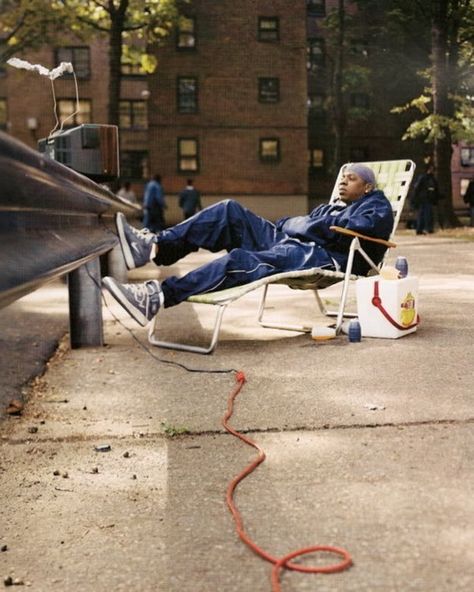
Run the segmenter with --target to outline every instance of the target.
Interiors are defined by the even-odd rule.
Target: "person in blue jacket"
[[[148,182],[145,188],[143,202],[143,208],[144,212],[143,227],[153,232],[158,232],[165,227],[165,223],[164,210],[166,209],[165,196],[161,181],[161,175],[155,174],[153,178]]]
[[[192,179],[188,179],[186,187],[180,192],[179,197],[178,203],[183,212],[184,219],[188,218],[195,214],[197,210],[202,210],[201,198],[200,193],[194,186]]]
[[[162,281],[150,280],[140,284],[122,284],[110,277],[103,278],[104,286],[138,323],[144,326],[157,314],[160,308],[174,306],[193,295],[219,290],[249,283],[277,273],[318,267],[330,270],[345,270],[351,237],[331,230],[330,226],[340,226],[376,238],[388,239],[393,226],[393,214],[391,204],[382,192],[376,189],[374,171],[363,165],[355,163],[346,166],[339,185],[340,202],[318,206],[309,215],[281,218],[275,224],[256,215],[233,200],[222,201],[202,210],[190,218],[157,234],[134,228],[127,224],[124,214],[119,213],[116,218],[118,234],[127,267],[131,269],[147,264],[152,259],[156,265],[171,265],[186,255],[201,248],[214,252],[226,250],[226,254],[180,277],[172,276]],[[383,245],[365,241],[364,248],[375,263],[381,262],[385,249]],[[370,267],[362,257],[356,257],[354,273],[366,274]]]

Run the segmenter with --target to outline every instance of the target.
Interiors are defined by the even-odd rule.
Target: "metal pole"
[[[101,295],[101,278],[99,257],[71,272],[68,277],[70,326],[70,340],[72,348],[79,348],[85,346],[103,346],[103,329]]]
[[[120,245],[118,243],[115,247],[108,252],[107,256],[108,274],[116,280],[122,283],[126,283],[128,280],[128,274],[127,269]]]

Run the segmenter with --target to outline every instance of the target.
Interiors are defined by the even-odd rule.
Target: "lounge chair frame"
[[[210,343],[205,346],[199,346],[162,340],[157,337],[159,314],[154,318],[149,327],[148,338],[150,344],[158,347],[201,354],[211,354],[217,345],[224,312],[229,304],[251,291],[263,286],[263,293],[257,316],[257,321],[261,327],[307,333],[312,331],[312,326],[269,322],[264,319],[269,284],[283,284],[293,289],[313,290],[319,310],[326,316],[336,318],[334,326],[336,334],[340,333],[344,319],[354,317],[355,313],[345,311],[350,283],[362,277],[352,273],[354,257],[357,252],[366,260],[370,267],[369,275],[379,274],[383,261],[376,265],[362,248],[361,240],[382,243],[387,249],[397,247],[392,240],[398,226],[403,208],[414,173],[415,165],[412,160],[394,160],[361,163],[373,169],[377,179],[377,187],[383,190],[392,205],[394,216],[394,224],[389,240],[373,238],[339,227],[331,227],[335,231],[352,236],[347,265],[345,272],[325,270],[320,268],[280,273],[240,286],[210,293],[195,295],[187,299],[187,302],[211,305],[217,307]],[[322,301],[318,291],[342,281],[342,289],[337,310],[328,310]],[[329,203],[338,201],[338,187],[345,165],[339,171]]]

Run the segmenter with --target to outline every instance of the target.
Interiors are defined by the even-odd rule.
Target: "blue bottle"
[[[348,332],[348,338],[350,342],[360,342],[361,340],[361,327],[359,321],[355,319],[350,322]]]
[[[407,277],[408,273],[408,263],[406,258],[402,256],[398,256],[395,263],[395,268],[399,271],[399,279]]]

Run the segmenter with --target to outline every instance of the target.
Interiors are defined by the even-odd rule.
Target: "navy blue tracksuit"
[[[377,190],[371,192],[349,205],[322,205],[314,209],[309,215],[282,219],[274,224],[256,215],[233,200],[222,201],[203,210],[177,225],[161,232],[157,237],[158,253],[154,260],[157,265],[171,265],[186,255],[201,248],[214,252],[226,250],[226,254],[180,277],[168,277],[162,284],[166,307],[175,305],[193,295],[224,289],[248,283],[278,273],[315,267],[345,270],[351,238],[329,230],[330,225],[341,226],[371,236],[388,239],[393,225],[393,217],[391,205],[382,192]],[[385,250],[383,246],[365,241],[364,249],[375,262],[380,261]],[[366,262],[360,257],[356,262],[354,273],[365,273],[369,270]]]

